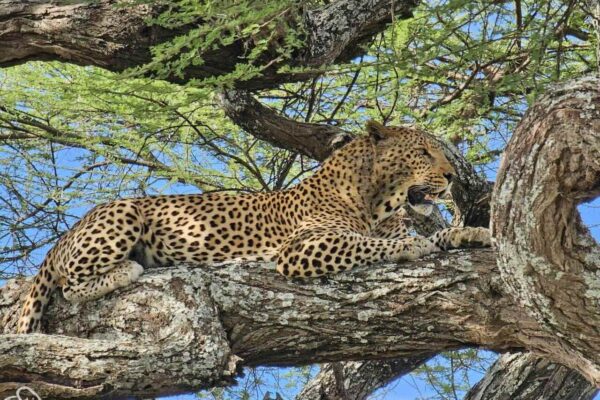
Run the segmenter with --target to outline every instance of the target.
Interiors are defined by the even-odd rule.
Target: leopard
[[[458,227],[443,229],[428,237],[413,235],[404,222],[403,206],[407,206],[424,215],[431,213],[436,202],[448,193],[456,172],[445,155],[442,145],[433,135],[419,128],[407,126],[387,126],[375,121],[367,121],[366,132],[335,150],[313,174],[286,190],[250,193],[215,192],[183,195],[160,195],[117,200],[96,206],[63,235],[45,257],[26,297],[17,326],[18,333],[40,332],[43,313],[53,292],[60,287],[64,298],[73,304],[93,300],[137,281],[145,269],[185,263],[199,266],[232,261],[268,261],[274,263],[276,271],[288,278],[320,277],[379,262],[411,261],[432,253],[460,247],[491,246],[490,234],[488,228]]]

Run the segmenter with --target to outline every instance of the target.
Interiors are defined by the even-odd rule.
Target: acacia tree
[[[164,13],[164,4],[145,3],[121,9],[109,1],[62,5],[1,0],[1,64],[7,66],[31,60],[61,60],[120,71],[131,66],[130,79],[117,85],[99,70],[83,83],[73,77],[80,70],[55,65],[34,77],[42,89],[58,77],[47,98],[8,86],[15,107],[2,107],[2,126],[14,158],[25,159],[47,188],[61,187],[60,197],[43,188],[35,202],[23,197],[19,192],[34,185],[24,177],[12,183],[15,172],[6,173],[6,205],[24,226],[42,227],[49,244],[68,227],[72,219],[64,211],[78,208],[72,203],[89,191],[108,188],[79,179],[99,170],[107,177],[127,175],[128,183],[106,192],[106,197],[155,191],[157,182],[174,181],[204,190],[268,190],[284,188],[315,166],[306,157],[320,161],[359,127],[349,122],[361,114],[396,123],[401,115],[435,130],[440,129],[472,159],[480,163],[492,161],[502,147],[489,145],[523,116],[523,99],[533,100],[546,83],[587,72],[595,66],[594,35],[582,21],[594,15],[586,4],[542,2],[460,7],[454,4],[416,9],[412,2],[344,1],[298,5],[292,2],[273,2],[251,14],[243,12],[253,1],[225,10],[184,3]],[[501,259],[508,265],[496,270],[494,253],[486,251],[439,257],[447,271],[430,271],[431,261],[410,267],[423,275],[405,269],[361,271],[323,283],[285,283],[259,268],[251,278],[236,265],[219,271],[158,271],[134,289],[79,310],[63,305],[50,318],[48,331],[89,337],[85,340],[58,338],[51,346],[46,337],[6,337],[2,349],[6,394],[21,382],[34,382],[48,396],[141,395],[191,390],[229,381],[237,366],[408,356],[412,367],[435,352],[474,344],[497,350],[530,350],[578,370],[597,385],[597,331],[593,311],[584,324],[571,327],[574,312],[564,310],[594,310],[597,262],[564,263],[562,254],[551,252],[551,264],[535,264],[524,273],[515,269],[513,255],[527,260],[545,256],[549,251],[522,241],[537,232],[501,240]],[[597,152],[596,80],[565,87],[532,112],[531,120],[549,121],[558,100],[583,115],[571,125],[581,128],[586,145],[575,156],[593,160]],[[455,189],[454,220],[473,225],[488,225],[490,185],[464,166]],[[28,229],[16,229],[8,214],[5,223],[18,245],[5,249],[5,262],[27,262],[35,247],[45,245]],[[10,333],[19,296],[27,287],[13,283],[3,289],[3,331]],[[233,85],[237,89],[223,91],[218,103],[233,121],[255,137],[288,151],[275,150],[223,123],[207,94],[216,88]],[[63,148],[78,148],[85,163],[67,179],[55,169]],[[467,21],[484,14],[513,15],[516,22],[464,33]],[[594,161],[574,193],[574,199],[594,197],[598,173]],[[583,306],[549,308],[546,299],[566,298],[556,291],[577,282],[570,300],[581,299]],[[352,326],[353,337],[311,317],[319,315],[350,312],[349,320],[339,319],[339,327]],[[211,170],[195,170],[190,166],[204,157],[195,147],[211,153],[222,163]],[[554,284],[548,294],[534,283],[555,280],[554,266],[569,265],[560,275],[570,283]],[[129,321],[120,313],[108,315],[102,309],[118,301],[122,310],[139,310]],[[571,239],[582,245],[571,224],[556,246],[572,249]],[[154,314],[142,305],[157,303],[158,286],[167,288],[159,304],[171,304]],[[422,301],[430,315],[410,330],[398,333],[419,314]],[[585,167],[575,163],[558,170],[548,168],[556,179],[564,168],[573,176]],[[594,389],[577,383],[572,395],[587,398]],[[140,77],[149,75],[177,83],[193,83],[184,88]],[[269,89],[257,92],[275,111],[257,102],[246,90]],[[416,18],[384,29],[391,20],[405,18],[415,9]],[[570,203],[555,207],[564,216],[574,212]],[[57,93],[63,97],[62,107],[47,107]],[[387,301],[372,292],[377,285],[387,291]],[[263,166],[274,155],[272,173],[265,175]],[[226,299],[249,297],[257,301],[237,304]],[[167,365],[140,380],[158,362]],[[540,362],[522,356],[535,372]],[[582,382],[578,374],[567,374],[569,382]],[[186,298],[166,298],[175,289]],[[572,331],[582,335],[575,344],[570,341]],[[35,152],[41,142],[48,146],[47,152]],[[374,46],[362,48],[378,32]],[[387,382],[381,374],[374,374],[375,382]],[[588,244],[577,254],[584,254],[595,246]],[[454,164],[469,165],[456,155]],[[60,90],[75,81],[75,90]],[[547,221],[527,226],[534,231]],[[348,62],[365,53],[361,63]],[[517,325],[509,317],[524,317]],[[552,378],[546,388],[561,382]],[[568,183],[559,193],[572,191]],[[551,199],[539,200],[546,208]],[[80,96],[86,88],[92,96]],[[40,172],[40,160],[48,167]],[[11,355],[19,354],[19,366]],[[391,303],[405,306],[388,309]],[[589,92],[589,99],[576,98]]]

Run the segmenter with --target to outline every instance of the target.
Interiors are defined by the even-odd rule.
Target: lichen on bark
[[[493,231],[499,248],[499,267],[506,288],[538,323],[543,330],[555,336],[559,343],[552,356],[561,363],[577,369],[595,384],[600,386],[600,299],[597,295],[597,289],[600,284],[600,248],[581,221],[577,207],[582,202],[591,200],[600,194],[600,78],[588,77],[554,86],[531,108],[511,138],[499,172],[493,199]]]
[[[217,266],[185,266],[147,271],[137,283],[93,302],[73,306],[56,295],[46,316],[48,335],[13,335],[20,306],[30,284],[26,280],[12,281],[0,290],[0,317],[4,334],[0,338],[0,395],[8,395],[16,386],[26,382],[48,397],[62,397],[75,392],[79,398],[90,398],[101,394],[109,396],[170,394],[228,383],[240,366],[301,364],[340,360],[415,357],[439,351],[480,344],[497,350],[522,349],[527,330],[521,335],[519,327],[509,322],[523,313],[510,300],[499,296],[495,288],[499,279],[493,249],[481,249],[440,254],[414,263],[388,264],[358,269],[326,279],[312,280],[286,280],[267,265],[258,263],[234,263]]]

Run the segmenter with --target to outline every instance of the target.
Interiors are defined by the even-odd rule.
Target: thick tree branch
[[[188,30],[170,31],[155,26],[149,27],[145,20],[160,13],[160,7],[151,4],[126,7],[115,7],[120,1],[110,0],[66,2],[62,4],[45,0],[0,0],[0,67],[18,64],[31,60],[59,60],[84,65],[94,65],[114,71],[120,71],[147,63],[151,60],[150,48]],[[408,19],[417,2],[413,0],[392,1],[388,0],[350,0],[341,2],[333,2],[313,10],[307,10],[298,22],[307,36],[306,44],[287,63],[293,66],[316,67],[336,61],[346,60],[362,52],[359,44],[385,28],[393,16]],[[184,81],[194,78],[206,78],[231,72],[249,50],[240,40],[230,45],[203,55],[204,65],[189,67],[185,72]],[[280,63],[266,70],[263,76],[239,82],[239,87],[254,88],[271,87],[283,82],[299,79],[304,79],[318,72],[295,74],[277,74]],[[199,20],[189,27],[204,23]],[[172,76],[171,80],[182,80]]]
[[[110,396],[164,394],[197,389],[228,380],[237,365],[293,365],[341,360],[422,357],[434,352],[475,345],[499,350],[522,349],[534,338],[550,353],[556,342],[551,336],[544,335],[533,321],[522,317],[523,311],[500,292],[495,252],[489,249],[447,253],[413,263],[364,268],[323,280],[289,281],[273,272],[272,264],[230,264],[213,268],[177,268],[149,271],[134,285],[97,301],[81,305],[70,305],[57,296],[47,315],[49,335],[13,335],[19,307],[29,284],[13,282],[0,290],[0,316],[5,334],[0,338],[0,395],[6,395],[18,385],[27,383],[50,397],[62,397],[74,393],[81,398],[96,396],[100,393]],[[168,367],[155,369],[166,362]]]
[[[14,393],[17,388],[25,384],[34,389],[43,398],[98,398],[101,394],[112,398],[132,395],[156,395],[182,392],[230,382],[236,371],[236,357],[231,353],[224,328],[219,321],[218,312],[210,296],[208,287],[199,277],[182,270],[173,269],[147,275],[142,287],[133,287],[126,292],[84,305],[70,305],[61,298],[50,311],[50,330],[53,336],[40,334],[24,335],[7,334],[16,330],[16,321],[30,282],[12,280],[0,290],[0,317],[3,333],[0,340],[0,397],[4,398]]]
[[[577,207],[579,203],[592,199],[600,193],[600,78],[584,78],[554,87],[533,106],[512,136],[500,169],[494,195],[493,225],[499,248],[499,265],[506,287],[514,297],[543,328],[545,332],[554,335],[559,342],[553,359],[576,369],[596,385],[600,386],[600,270],[600,248],[581,221]]]
[[[561,365],[554,364],[529,353],[525,354],[518,353],[516,354],[505,354],[499,357],[483,379],[469,391],[464,400],[503,400],[507,399],[516,400],[590,400],[599,391],[577,372]]]

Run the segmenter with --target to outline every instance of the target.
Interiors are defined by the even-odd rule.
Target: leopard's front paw
[[[419,258],[424,256],[429,255],[439,250],[430,239],[422,237],[414,237],[415,254],[415,258]]]
[[[144,270],[140,264],[135,261],[131,260],[126,260],[115,268],[113,280],[115,288],[120,287],[125,287],[137,281],[142,274]]]
[[[453,248],[487,247],[491,247],[492,243],[491,233],[488,228],[478,227],[466,227],[459,230],[453,231],[451,234],[450,241]]]
[[[132,283],[137,281],[144,271],[144,268],[138,263],[132,260],[128,260],[128,277],[129,283]]]

